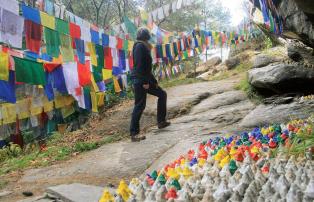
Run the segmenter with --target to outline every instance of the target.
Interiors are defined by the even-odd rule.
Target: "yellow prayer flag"
[[[43,107],[41,106],[31,106],[30,112],[31,110],[31,115],[33,116],[41,114],[43,111]]]
[[[29,98],[25,98],[27,99],[19,100],[17,102],[17,109],[18,119],[25,119],[30,117],[30,105],[31,103]]]
[[[95,81],[93,75],[91,78],[91,84],[92,86],[91,91],[94,92],[98,92],[99,90],[99,88]]]
[[[95,92],[91,92],[90,94],[91,96],[92,108],[92,112],[98,112],[97,97]]]
[[[67,96],[63,96],[63,99],[66,106],[71,105],[73,104],[74,100],[75,99],[71,96],[69,95]]]
[[[164,58],[166,55],[166,44],[162,44],[162,49]]]
[[[98,101],[97,105],[99,106],[103,106],[104,104],[105,92],[99,92],[96,94],[97,98],[97,103]]]
[[[0,80],[8,81],[9,77],[9,54],[1,51],[0,54]]]
[[[87,46],[90,54],[91,62],[92,65],[96,66],[98,65],[97,61],[97,57],[96,53],[95,46],[93,43],[89,42],[87,42]]]
[[[54,108],[54,102],[53,101],[49,101],[46,96],[45,98],[44,96],[43,102],[44,108],[44,112],[49,112],[53,110]]]
[[[8,124],[17,122],[16,121],[17,115],[16,106],[15,104],[5,103],[7,104],[3,104],[2,107],[3,124]]]
[[[61,108],[65,106],[64,100],[64,96],[56,96],[54,100],[55,106],[56,110],[57,109]]]
[[[112,70],[108,69],[104,69],[102,70],[103,76],[103,80],[107,80],[112,78]]]
[[[129,40],[128,43],[128,49],[131,53],[132,49],[133,51],[134,41]]]
[[[69,106],[66,106],[62,108],[61,109],[62,117],[65,118],[66,118],[75,112],[75,110],[73,106],[71,105],[67,105]]]
[[[41,23],[44,26],[51,29],[55,30],[55,17],[53,16],[48,15],[47,13],[43,12],[40,11]]]
[[[121,91],[121,89],[118,81],[116,77],[113,77],[114,87],[114,89],[116,93],[120,93]]]

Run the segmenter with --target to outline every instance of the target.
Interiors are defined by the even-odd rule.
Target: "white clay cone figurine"
[[[286,196],[286,202],[302,202],[303,194],[298,186],[294,183],[292,184],[291,184],[290,188]]]
[[[236,191],[232,193],[231,198],[227,201],[230,202],[241,202],[242,200],[242,196],[241,198],[240,194]]]
[[[151,188],[146,179],[144,179],[142,183],[142,185],[145,191],[152,189]]]
[[[231,190],[232,189],[238,185],[238,181],[236,180],[235,176],[233,176],[229,179],[228,184],[228,186]]]
[[[265,202],[267,200],[262,196],[258,196],[257,201],[258,202]]]
[[[145,191],[143,185],[144,184],[140,184],[137,189],[136,192],[136,197],[137,201],[144,201],[146,197],[145,196]]]
[[[205,192],[205,190],[202,186],[199,180],[196,184],[196,185],[191,196],[192,196],[193,200],[193,201],[197,199],[196,198],[199,200],[200,200],[202,199]]]
[[[229,177],[230,176],[229,165],[230,164],[226,164],[219,173],[219,176],[222,177]]]
[[[122,198],[118,193],[117,196],[115,198],[115,202],[124,202]]]
[[[294,172],[292,168],[288,168],[286,171],[285,176],[288,181],[290,184],[293,183],[296,178],[296,174],[295,176]]]
[[[202,181],[201,179],[201,184],[205,187],[206,187],[212,184],[214,182],[210,179],[212,178],[210,177],[209,173],[205,173],[203,176]]]
[[[313,199],[314,201],[314,176],[312,176],[310,181],[307,186],[305,192],[304,192],[307,197]]]
[[[212,194],[213,192],[213,190],[209,188],[207,188],[205,194],[204,192],[203,199],[202,198],[201,202],[214,202],[214,199]]]
[[[276,183],[279,177],[279,176],[275,168],[271,168],[269,175],[269,181],[272,183]]]
[[[190,194],[184,191],[183,193],[182,191],[176,200],[175,198],[175,202],[193,202],[192,198],[191,198]]]
[[[135,195],[131,195],[128,200],[127,202],[137,202]]]
[[[275,185],[276,191],[277,189],[280,194],[281,198],[285,198],[286,195],[289,189],[290,185],[288,181],[287,180],[284,175],[281,175],[276,184]]]
[[[167,192],[166,186],[164,185],[162,185],[156,193],[155,197],[157,202],[166,202],[166,200],[165,196]]]
[[[190,184],[186,182],[183,186],[182,189],[182,191],[184,191],[190,194],[190,196],[193,192],[193,191],[190,185],[188,185]]]
[[[155,196],[156,192],[152,191],[150,191],[145,201],[146,202],[156,202],[156,200]]]
[[[217,200],[223,200],[225,201],[230,197],[231,193],[230,189],[228,187],[227,181],[224,179],[223,179],[220,184],[216,191],[213,193],[213,197]]]
[[[278,201],[281,199],[280,196],[281,195],[277,192],[271,197],[271,201],[277,202]]]

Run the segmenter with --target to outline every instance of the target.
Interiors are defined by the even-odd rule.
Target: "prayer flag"
[[[39,63],[35,61],[14,57],[15,67],[16,77],[16,81],[35,85],[45,85],[46,83],[44,70],[43,65],[42,63]]]

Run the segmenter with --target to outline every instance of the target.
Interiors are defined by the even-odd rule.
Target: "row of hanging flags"
[[[0,104],[0,125],[14,123],[18,119],[30,118],[36,127],[36,118],[43,112],[50,113],[57,109],[61,109],[65,118],[73,112],[73,102],[77,102],[79,107],[90,111],[97,112],[99,106],[104,105],[106,87],[112,85],[116,93],[127,87],[127,72],[133,68],[132,49],[134,41],[127,37],[123,38],[107,34],[103,30],[65,10],[64,7],[54,4],[50,0],[45,0],[40,10],[23,4],[19,4],[16,0],[0,0],[0,40],[3,44],[0,47],[0,99],[6,103]],[[178,38],[172,41],[164,41],[154,45],[152,56],[155,63],[167,63],[188,58],[210,46],[217,46],[227,44],[236,44],[249,38],[248,26],[239,32],[226,32],[194,31],[188,34],[181,34]],[[167,69],[168,74],[176,74],[182,69],[176,64],[172,69]]]
[[[254,1],[256,5],[259,6],[260,10],[261,11],[263,20],[266,27],[269,30],[273,33],[279,35],[281,35],[283,32],[283,20],[278,11],[273,1],[274,0],[250,0],[254,3]]]

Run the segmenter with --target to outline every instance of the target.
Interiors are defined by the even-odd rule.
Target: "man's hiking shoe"
[[[131,136],[131,141],[134,142],[138,142],[142,140],[145,140],[146,138],[146,136],[142,136],[136,135],[135,136]]]
[[[162,122],[158,124],[158,128],[161,129],[168,127],[171,123],[166,121]]]

